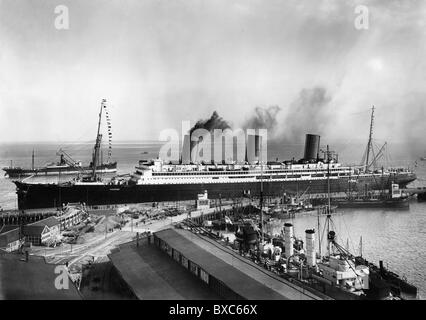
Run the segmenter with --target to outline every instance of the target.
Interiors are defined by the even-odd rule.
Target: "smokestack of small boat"
[[[307,229],[306,231],[305,229],[306,239],[306,253],[307,263],[309,267],[313,267],[316,265],[316,261],[315,242],[315,230],[311,229]]]
[[[290,223],[285,223],[284,226],[284,230],[285,250],[285,256],[288,258],[294,254],[294,249],[293,245],[294,241],[293,234],[293,225]]]

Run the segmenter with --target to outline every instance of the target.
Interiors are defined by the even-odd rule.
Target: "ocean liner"
[[[221,163],[209,164],[202,163],[180,164],[170,164],[160,159],[150,160],[141,160],[134,173],[128,178],[118,176],[103,182],[93,170],[92,177],[59,184],[34,184],[16,181],[19,209],[59,207],[68,203],[82,202],[89,206],[95,206],[150,202],[195,200],[197,195],[207,191],[209,198],[237,198],[245,196],[256,197],[260,195],[261,185],[263,185],[263,196],[281,196],[285,193],[304,191],[309,194],[319,196],[330,193],[345,192],[350,185],[350,190],[361,190],[367,186],[371,190],[381,190],[385,184],[397,183],[402,188],[416,179],[415,173],[402,168],[373,171],[360,167],[343,166],[338,161],[337,155],[320,158],[320,136],[310,134],[306,135],[304,158],[298,161],[267,162],[255,161],[251,163],[237,164],[233,163],[225,164]],[[97,162],[99,144],[97,142],[93,156],[93,163]],[[255,139],[255,154],[259,155],[260,139]],[[330,182],[328,191],[327,177],[328,169],[330,174]]]

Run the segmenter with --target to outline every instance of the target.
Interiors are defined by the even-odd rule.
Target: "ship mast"
[[[97,132],[96,140],[93,153],[92,164],[93,168],[92,169],[92,180],[95,181],[96,179],[96,170],[98,162],[100,146],[101,144],[102,136],[100,133],[101,120],[102,116],[102,111],[105,105],[106,101],[106,99],[102,99],[99,115],[98,127]]]
[[[327,186],[328,202],[328,206],[327,213],[330,214],[331,208],[331,203],[330,186],[330,165],[331,159],[330,154],[329,145],[327,145]]]
[[[263,217],[263,167],[262,156],[262,152],[260,152],[260,158],[261,172],[261,176],[260,195],[260,211],[261,229],[261,242],[263,245],[264,239],[264,235],[263,230],[264,232]],[[263,142],[263,138],[261,141]],[[263,144],[262,146],[262,148],[263,148]],[[260,150],[264,150],[262,149],[260,149]]]
[[[374,117],[374,112],[375,108],[373,104],[372,108],[370,124],[369,138],[367,146],[366,155],[365,168],[366,172],[369,168],[369,159],[370,151],[372,148],[372,137],[373,133]]]
[[[330,181],[330,171],[331,157],[331,153],[329,149],[329,145],[327,145],[326,153],[327,157],[327,196],[328,200],[327,207],[327,240],[328,238],[327,248],[328,256],[330,256],[331,252],[331,243],[329,240],[330,227],[331,209],[331,202]]]
[[[320,223],[320,208],[318,208],[317,213],[317,218],[318,234],[318,245],[320,260],[321,258],[321,240]]]

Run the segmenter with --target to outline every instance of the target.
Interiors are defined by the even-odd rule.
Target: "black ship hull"
[[[120,185],[108,184],[74,184],[70,183],[62,184],[33,184],[14,181],[17,187],[18,203],[18,209],[48,208],[59,207],[63,204],[81,202],[91,206],[170,201],[196,200],[198,195],[206,190],[210,199],[223,199],[238,198],[244,196],[258,197],[260,193],[260,182],[232,183],[162,184],[145,185],[141,184],[124,184]],[[285,193],[293,193],[304,192],[325,198],[328,190],[327,178],[320,180],[279,181],[267,180],[263,183],[263,195],[280,197]],[[357,184],[360,189],[366,186],[372,190],[381,190],[386,180],[382,181],[373,176],[359,177]],[[353,185],[346,176],[330,179],[330,193],[347,192],[349,183]],[[415,175],[409,174],[403,174],[394,176],[393,181],[403,187],[415,179]]]
[[[409,209],[409,201],[408,196],[404,198],[388,199],[378,199],[356,200],[344,200],[332,201],[332,204],[337,206],[340,208],[382,208],[405,209]]]
[[[3,168],[6,176],[13,179],[16,178],[21,178],[31,176],[39,176],[62,175],[74,175],[82,173],[87,173],[92,172],[93,168],[89,166],[82,167],[78,166],[53,166],[51,167],[47,167],[31,169],[17,168],[12,167],[10,168]],[[117,170],[117,162],[101,164],[96,167],[96,173],[115,173]]]

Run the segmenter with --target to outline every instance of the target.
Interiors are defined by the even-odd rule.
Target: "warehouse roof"
[[[41,235],[46,228],[49,228],[45,225],[26,225],[24,226],[23,227],[23,234],[26,236],[41,236]]]
[[[48,226],[49,228],[60,224],[60,223],[56,217],[49,217],[47,218],[30,224],[28,225],[35,226]]]
[[[15,226],[7,226],[7,228],[0,228],[0,247],[5,247],[9,244],[18,240],[19,240],[19,227]]]
[[[170,246],[178,251],[188,259],[195,263],[212,276],[224,283],[230,289],[242,297],[251,300],[265,300],[286,299],[286,297],[271,289],[255,279],[247,275],[236,268],[217,257],[181,235],[173,229],[168,229],[155,233],[155,235],[170,245]]]
[[[187,300],[203,300],[220,299],[220,297],[207,286],[200,285],[200,281],[182,267],[177,267],[175,262],[155,246],[147,243],[146,238],[139,240],[140,245],[136,246],[134,242],[120,245],[118,249],[113,250],[109,257],[121,277],[128,285],[137,298],[145,300],[178,300],[182,299]]]

